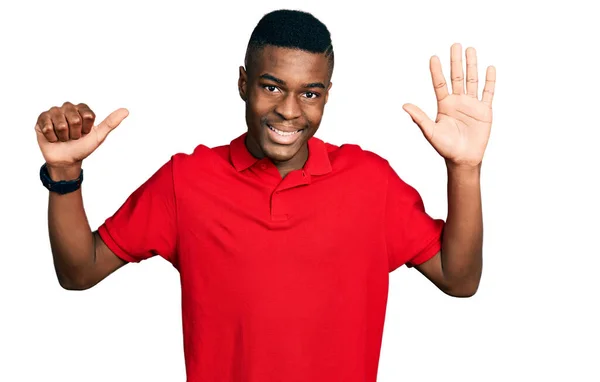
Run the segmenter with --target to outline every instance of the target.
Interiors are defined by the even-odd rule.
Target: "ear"
[[[247,73],[244,67],[240,65],[239,70],[238,88],[240,96],[244,102],[247,100],[247,84],[248,80]]]
[[[331,88],[333,84],[331,81],[330,81],[325,94],[325,104],[327,103],[329,95],[329,91]]]

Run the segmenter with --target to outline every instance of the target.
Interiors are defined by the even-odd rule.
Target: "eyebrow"
[[[267,73],[260,75],[260,78],[272,81],[282,85],[285,85],[285,81]],[[314,83],[310,83],[302,85],[303,88],[320,88],[325,89],[325,85],[323,83],[319,82],[312,82]]]

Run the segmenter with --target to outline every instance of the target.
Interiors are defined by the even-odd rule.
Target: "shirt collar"
[[[308,141],[309,156],[303,169],[312,175],[322,175],[331,172],[332,169],[326,145],[322,140],[313,136]],[[248,133],[244,133],[231,141],[230,146],[230,160],[233,165],[239,172],[247,169],[252,166],[260,160],[252,155],[246,147],[245,140]]]

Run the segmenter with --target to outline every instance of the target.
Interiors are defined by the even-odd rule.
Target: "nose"
[[[288,94],[276,105],[275,112],[279,115],[286,120],[292,120],[297,118],[301,116],[302,112],[301,113],[301,108],[296,97],[292,94]]]

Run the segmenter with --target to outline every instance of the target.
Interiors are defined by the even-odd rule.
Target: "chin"
[[[266,157],[276,162],[284,162],[289,160],[293,158],[297,154],[299,150],[302,146],[302,143],[297,147],[296,145],[288,146],[284,146],[280,145],[270,142],[262,142],[261,148]]]

